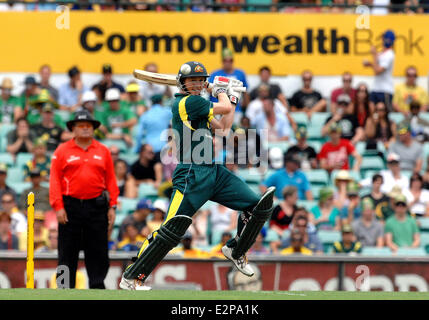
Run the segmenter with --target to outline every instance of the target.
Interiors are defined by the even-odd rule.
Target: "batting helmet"
[[[209,75],[204,65],[198,62],[194,61],[190,61],[183,64],[180,68],[177,77],[177,84],[179,88],[184,89],[183,84],[184,84],[184,80],[185,78],[194,77],[205,77],[206,79],[210,76]]]

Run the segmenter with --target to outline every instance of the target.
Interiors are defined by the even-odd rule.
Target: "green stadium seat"
[[[133,153],[127,152],[129,153],[121,153],[119,154],[119,158],[125,160],[130,166],[139,159],[139,154],[137,153]]]
[[[369,157],[364,156],[362,160],[361,169],[360,167],[361,173],[363,176],[367,170],[380,170],[378,171],[385,169],[385,165],[383,160],[380,157],[376,156],[367,156]]]
[[[6,183],[13,188],[14,184],[24,182],[24,175],[23,170],[19,167],[11,167],[10,169],[9,167],[7,174]]]
[[[320,200],[319,199],[320,188],[321,189],[325,186],[317,185],[312,185],[310,186],[311,190],[312,194],[313,194],[313,198],[316,200]]]
[[[21,195],[23,191],[31,187],[31,182],[15,182],[12,184],[10,184],[10,186],[17,194],[19,196]]]
[[[378,171],[380,170],[367,170],[366,169],[364,178],[366,179],[367,178],[371,178],[372,180],[373,175],[380,172]]]
[[[250,169],[240,169],[236,174],[245,180],[247,183],[260,184],[262,180],[262,176],[260,172],[256,170]]]
[[[329,253],[332,249],[334,242],[339,241],[341,241],[341,235],[340,231],[334,230],[318,230],[317,233],[318,236],[323,245],[324,251],[325,253]]]
[[[326,121],[331,115],[331,113],[329,112],[317,112],[312,114],[310,122],[310,126],[318,127],[322,128],[324,125]]]
[[[156,188],[151,184],[145,183],[140,183],[138,189],[138,197],[141,198],[148,198],[152,200],[156,199],[158,196],[158,192]]]
[[[271,229],[268,229],[264,241],[265,243],[269,243],[273,241],[277,241],[280,240],[280,237],[277,232]]]
[[[114,241],[116,241],[118,239],[119,231],[119,227],[115,226],[114,226],[112,230],[112,232],[110,236],[110,239]]]
[[[420,226],[420,231],[425,232],[429,232],[429,218],[427,217],[420,217],[416,219],[418,220],[417,221]]]
[[[424,248],[427,254],[428,253],[429,255],[429,232],[425,231],[427,232],[421,232],[420,235],[420,243],[421,241],[420,247]]]
[[[65,123],[70,120],[71,116],[71,113],[69,111],[65,110],[55,110],[55,115],[58,115],[64,123]]]
[[[303,125],[307,127],[308,129],[309,120],[307,114],[304,112],[290,112],[290,116],[293,118],[297,125]]]
[[[329,183],[329,176],[326,170],[322,169],[314,169],[309,171],[308,172],[307,170],[306,175],[308,179],[312,185],[318,185],[327,186]]]
[[[388,116],[390,120],[396,123],[397,124],[404,120],[405,119],[403,114],[399,112],[390,112]]]
[[[122,198],[119,199],[120,206],[120,210],[117,211],[125,214],[129,214],[135,211],[136,209],[136,207],[139,201],[139,199],[135,199],[122,197]]]
[[[248,11],[265,12],[269,12],[270,10],[270,6],[268,6],[272,4],[272,1],[270,0],[246,0],[246,4],[248,5],[247,10]],[[253,5],[267,5],[265,6],[251,6]]]
[[[2,153],[0,153],[0,163],[2,163],[10,167],[14,165],[14,160],[11,154],[6,152]]]
[[[308,211],[310,211],[314,206],[318,205],[318,201],[316,200],[298,200],[297,202],[297,206],[299,207],[303,207]]]
[[[288,149],[290,145],[289,142],[285,141],[280,141],[276,142],[269,142],[268,145],[268,149],[270,149],[276,147],[281,149],[283,151],[281,152],[286,152]]]
[[[7,144],[7,135],[8,133],[16,128],[15,124],[1,124],[0,127],[0,152],[6,152]]]
[[[421,118],[427,121],[429,121],[429,112],[421,112],[419,115]]]
[[[397,256],[426,256],[426,251],[424,248],[420,247],[418,248],[398,248],[397,252],[396,253]]]
[[[119,213],[119,212],[116,214],[115,221],[114,225],[118,227],[120,227],[123,221],[128,215],[124,213]]]
[[[363,155],[365,153],[366,147],[366,142],[360,141],[356,143],[355,148],[357,152],[361,155]]]
[[[322,132],[322,127],[321,127],[310,125],[307,129],[307,137],[308,143],[312,141],[316,141],[321,143],[321,144],[325,142],[326,141],[326,137],[322,136],[321,130]]]
[[[382,248],[376,247],[363,247],[362,250],[361,254],[363,255],[370,256],[391,256],[392,254],[391,250],[387,247],[380,247]]]
[[[31,153],[18,153],[16,159],[16,167],[21,168],[23,168],[26,164],[27,162],[32,160],[33,158],[33,154]]]
[[[208,200],[210,201],[208,201],[199,209],[202,210],[209,210],[215,206],[216,206],[216,203],[212,201]]]
[[[422,167],[423,171],[426,171],[428,162],[427,160],[429,156],[429,142],[425,142],[423,145],[423,165]]]
[[[105,139],[101,141],[101,142],[108,147],[115,145],[119,148],[120,152],[125,153],[129,152],[128,151],[128,147],[126,143],[124,141],[120,140]]]
[[[320,141],[316,141],[312,140],[314,141],[309,141],[307,142],[309,146],[313,147],[316,153],[319,153],[322,146],[322,142]]]

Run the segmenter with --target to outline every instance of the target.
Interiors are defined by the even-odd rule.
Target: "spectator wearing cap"
[[[315,225],[318,230],[330,230],[339,229],[340,221],[340,211],[335,207],[334,200],[334,191],[329,187],[322,187],[319,192],[319,203],[315,206],[310,209],[310,221]]]
[[[340,207],[340,211],[341,225],[346,224],[351,224],[354,220],[359,218],[361,216],[361,212],[359,192],[359,184],[354,181],[350,181],[347,185],[347,197]]]
[[[122,159],[115,159],[114,162],[114,168],[117,182],[119,190],[119,196],[129,198],[137,198],[138,192],[136,185],[136,182],[133,176],[129,173],[128,169],[128,165],[126,161]],[[113,158],[112,151],[111,153]]]
[[[16,120],[16,129],[11,131],[7,135],[7,144],[6,151],[14,156],[15,156],[19,153],[31,153],[33,148],[33,142],[36,138],[33,132],[30,131],[30,127],[27,118],[22,117]]]
[[[122,241],[120,241],[117,245],[117,250],[122,251],[138,251],[146,239],[146,237],[142,236],[139,231],[139,229],[136,225],[132,223],[129,223],[124,226],[124,232]]]
[[[351,225],[355,236],[357,241],[358,241],[365,247],[384,247],[384,227],[382,223],[375,218],[374,203],[369,197],[364,197],[361,202],[361,209],[362,213],[360,218],[353,221]]]
[[[356,89],[353,88],[352,83],[353,79],[353,75],[351,74],[352,73],[347,71],[342,74],[342,86],[333,90],[331,93],[331,97],[330,110],[334,115],[336,111],[337,101],[337,100],[340,95],[345,94],[349,96],[352,102],[353,100],[354,102],[356,95]]]
[[[88,90],[86,86],[83,83],[81,79],[81,73],[77,66],[74,66],[68,70],[69,82],[65,83],[59,87],[59,99],[58,101],[60,105],[60,109],[68,111],[73,112],[77,110],[81,104],[81,99],[84,92]]]
[[[396,136],[396,123],[388,118],[388,114],[389,114],[386,106],[384,102],[380,101],[375,104],[375,111],[372,116],[368,118],[365,124],[365,133],[367,140],[367,150],[369,145],[371,141],[375,150],[377,147],[377,143],[381,141],[387,150],[391,144],[395,142]]]
[[[397,195],[394,201],[394,214],[387,219],[385,225],[385,238],[386,244],[394,253],[401,247],[407,247],[416,248],[420,246],[420,235],[418,226],[416,220],[407,214],[407,198],[403,195]]]
[[[0,200],[2,196],[2,195],[7,192],[12,193],[14,199],[16,199],[17,196],[15,191],[6,183],[7,177],[7,171],[8,169],[6,164],[4,163],[0,163]],[[0,201],[0,210],[2,209],[2,205]]]
[[[318,167],[317,158],[317,154],[314,148],[308,145],[307,140],[307,128],[304,126],[299,126],[298,130],[295,132],[295,136],[297,143],[289,147],[285,155],[296,155],[300,159],[301,167],[304,171],[306,170],[315,169]]]
[[[122,241],[125,230],[126,225],[131,224],[136,226],[140,235],[146,238],[150,234],[149,230],[147,226],[147,220],[148,216],[152,213],[154,209],[150,200],[143,198],[137,203],[136,209],[123,220],[119,230],[118,237],[118,241]]]
[[[47,182],[49,181],[50,163],[50,158],[47,154],[47,142],[41,137],[34,141],[33,146],[33,158],[24,164],[24,178],[26,181],[30,181],[30,173],[35,169],[39,169],[42,180]]]
[[[155,153],[159,155],[162,149],[167,144],[167,138],[166,133],[168,128],[169,128],[172,117],[171,109],[163,105],[162,104],[162,95],[157,94],[157,95],[152,96],[152,104],[150,108],[139,117],[136,130],[135,143],[135,152],[138,152],[144,140],[145,141],[152,146]]]
[[[6,213],[10,216],[11,220],[11,227],[12,233],[16,235],[19,240],[22,235],[27,233],[27,220],[26,215],[19,211],[17,207],[16,200],[16,195],[10,191],[6,191],[1,196],[0,200],[2,207],[1,211]],[[20,250],[25,250],[25,242],[24,244],[20,242]]]
[[[103,97],[106,97],[107,90],[114,88],[119,90],[120,94],[124,93],[125,91],[124,87],[119,83],[114,81],[113,78],[113,69],[111,65],[107,63],[102,65],[102,79],[96,84],[99,85],[100,92]]]
[[[19,202],[19,208],[24,211],[27,207],[27,196],[29,192],[33,192],[36,200],[35,204],[35,209],[43,211],[43,212],[51,210],[51,206],[49,200],[49,188],[42,186],[41,183],[43,180],[40,169],[36,166],[29,171],[29,175],[31,186],[27,189],[23,190],[20,197]]]
[[[169,86],[162,85],[144,81],[142,82],[141,83],[141,95],[143,99],[145,99],[146,104],[149,108],[152,104],[151,99],[153,95],[159,95],[159,94],[163,96],[170,97],[172,96],[171,90],[170,90]],[[159,73],[158,66],[156,63],[152,62],[145,64],[144,69],[146,71],[155,73]]]
[[[407,189],[402,193],[406,196],[409,210],[413,216],[418,217],[429,216],[429,190],[423,189],[423,178],[419,173],[414,173],[410,178],[410,182],[409,189]]]
[[[136,114],[139,117],[147,110],[146,103],[139,93],[140,89],[139,85],[136,81],[132,80],[128,84],[125,89],[126,93],[124,101],[125,105],[127,105],[129,109],[131,109],[135,115]]]
[[[384,183],[384,179],[381,174],[377,173],[372,176],[371,181],[372,181],[371,188],[371,192],[368,194],[363,196],[361,200],[369,199],[371,200],[374,208],[376,217],[381,220],[385,219],[382,212],[383,208],[389,206],[389,197],[383,192],[381,188]]]
[[[15,119],[17,119],[22,113],[22,109],[20,105],[20,101],[18,97],[12,95],[13,85],[13,81],[9,78],[3,78],[0,87],[1,91],[0,100],[0,122],[4,124],[7,123],[13,123]]]
[[[325,136],[329,133],[330,126],[334,123],[338,123],[341,127],[341,138],[349,140],[353,145],[360,141],[364,138],[364,130],[360,125],[358,119],[353,111],[353,106],[352,101],[347,94],[341,94],[337,99],[337,105],[335,113],[332,116],[328,117],[322,129],[322,135]]]
[[[322,112],[326,111],[327,102],[318,91],[312,88],[313,73],[308,70],[304,70],[301,75],[303,84],[302,88],[295,92],[292,96],[290,100],[290,110],[293,112],[306,112],[310,118],[312,113],[317,112]]]
[[[410,111],[405,117],[404,122],[410,126],[412,136],[420,143],[429,142],[429,121],[421,117],[421,113],[422,109],[420,102],[415,100],[410,103]]]
[[[101,123],[107,130],[106,138],[114,140],[122,140],[126,142],[128,146],[132,146],[133,142],[130,133],[137,122],[136,115],[126,106],[121,102],[120,91],[116,88],[111,88],[106,91],[106,104],[102,113],[97,113],[98,117],[96,119],[100,121]]]
[[[300,230],[296,229],[292,229],[291,231],[290,238],[290,246],[283,249],[280,252],[281,255],[289,255],[293,254],[308,255],[312,255],[313,253],[312,251],[304,246],[304,238]]]
[[[394,91],[393,75],[393,71],[395,56],[393,49],[393,45],[395,40],[395,33],[391,30],[386,30],[382,36],[383,47],[381,51],[377,53],[376,47],[372,45],[371,50],[372,61],[365,59],[363,62],[364,67],[368,67],[371,68],[375,75],[371,93],[370,94],[370,100],[373,105],[379,102],[384,102],[388,110],[392,112],[392,99]]]
[[[182,246],[178,247],[175,248],[170,251],[170,254],[183,256],[181,257],[186,258],[208,258],[212,257],[212,254],[203,250],[200,249],[193,246],[193,237],[191,233],[190,232],[186,232],[181,241]]]
[[[358,241],[354,241],[355,236],[354,235],[352,227],[348,224],[344,224],[341,229],[342,239],[343,240],[334,242],[333,247],[334,253],[343,253],[347,254],[356,253],[361,253],[362,249],[362,244]]]
[[[59,98],[59,94],[57,89],[51,85],[50,81],[51,75],[51,68],[49,65],[45,64],[40,67],[39,71],[40,81],[40,88],[48,90],[52,98],[57,102]]]
[[[3,211],[1,212],[0,213],[0,250],[18,250],[19,246],[19,242],[18,237],[14,234],[12,233],[11,222],[12,222],[11,218],[9,214]]]
[[[283,199],[282,191],[285,187],[290,185],[295,186],[298,190],[298,200],[313,200],[313,196],[311,190],[309,181],[305,173],[299,170],[300,164],[300,160],[295,156],[289,156],[285,158],[285,165],[284,169],[278,170],[274,173],[266,178],[266,179],[260,186],[262,195],[268,187],[272,186],[276,186],[276,191],[275,196],[279,199]]]
[[[406,82],[398,84],[395,87],[393,98],[393,107],[394,111],[404,113],[402,114],[406,115],[411,111],[410,108],[412,102],[418,102],[422,107],[423,105],[423,110],[427,110],[429,103],[429,99],[427,90],[417,84],[418,75],[416,66],[408,66],[405,71]]]
[[[399,156],[400,160],[399,164],[401,170],[407,170],[412,171],[418,173],[421,171],[423,163],[423,149],[420,143],[414,140],[411,134],[410,130],[410,126],[404,123],[400,123],[398,126],[398,140],[391,144],[389,148],[389,152],[395,153]]]
[[[152,146],[149,144],[143,144],[140,149],[139,158],[131,165],[130,172],[133,176],[138,184],[143,183],[147,183],[152,184],[155,188],[159,187],[162,181],[162,165],[159,158],[155,156]]]
[[[341,138],[341,133],[342,131],[340,123],[333,122],[329,127],[329,134],[330,140],[323,144],[317,158],[319,160],[319,164],[321,168],[331,172],[334,170],[339,169],[349,170],[349,158],[350,154],[354,159],[353,171],[359,171],[362,160],[362,158],[353,145],[349,140]]]
[[[19,115],[22,116],[26,115],[30,108],[30,102],[31,102],[38,97],[36,96],[40,93],[40,88],[34,76],[33,75],[29,75],[25,77],[24,82],[24,89],[19,97],[20,101],[21,109],[24,111]]]
[[[49,104],[52,110],[53,111],[58,109],[58,103],[52,99],[47,89],[41,89],[39,93],[35,98],[31,100],[29,109],[27,113],[26,119],[27,119],[30,125],[33,125],[41,122],[41,115],[42,109],[45,105]],[[53,113],[53,120],[56,124],[62,128],[65,128],[65,123],[62,118],[59,114]]]

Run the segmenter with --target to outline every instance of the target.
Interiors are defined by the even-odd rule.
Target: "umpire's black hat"
[[[76,122],[84,121],[89,122],[93,125],[94,129],[94,130],[98,128],[99,127],[101,123],[93,118],[91,114],[86,110],[79,110],[81,111],[77,111],[74,116],[74,119],[70,120],[66,123],[67,127],[71,132],[73,128],[73,127]]]

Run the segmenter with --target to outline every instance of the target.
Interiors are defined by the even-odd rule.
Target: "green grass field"
[[[119,290],[80,290],[26,289],[0,289],[0,300],[429,300],[429,292],[343,292],[335,291],[329,292],[317,291],[299,292],[277,291],[260,291],[256,292],[234,291],[200,291],[178,290],[127,291]]]

